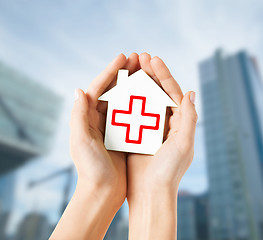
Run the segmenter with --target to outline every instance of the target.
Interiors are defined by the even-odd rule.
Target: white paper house
[[[99,97],[99,100],[108,101],[105,135],[104,141],[105,147],[109,150],[147,154],[155,154],[162,144],[166,111],[167,106],[175,107],[177,106],[167,94],[141,69],[128,77],[128,70],[119,70],[117,80],[117,85]]]

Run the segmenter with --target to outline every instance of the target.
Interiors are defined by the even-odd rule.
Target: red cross
[[[129,105],[129,109],[128,111],[124,110],[120,110],[114,109],[112,113],[112,125],[126,127],[126,135],[125,142],[128,143],[141,144],[142,140],[142,137],[143,129],[159,130],[160,114],[149,113],[145,113],[145,111],[146,97],[142,96],[137,96],[131,95],[130,98]],[[123,119],[125,120],[120,121],[116,121],[118,117]],[[154,119],[154,124],[149,124],[150,121],[151,123]],[[132,116],[135,119],[131,120]],[[136,138],[136,140],[132,139],[130,138]],[[136,100],[138,101],[133,101]],[[137,117],[136,115],[137,112]]]

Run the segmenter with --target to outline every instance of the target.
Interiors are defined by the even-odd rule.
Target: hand
[[[126,57],[121,53],[113,62],[112,61],[100,75],[93,80],[85,94],[82,90],[76,88],[75,96],[75,100],[71,116],[70,129],[71,127],[70,144],[70,149],[71,155],[76,167],[78,175],[78,185],[81,185],[85,188],[102,189],[111,193],[116,198],[116,202],[121,206],[126,196],[126,154],[121,152],[107,151],[104,146],[103,141],[104,131],[105,127],[106,109],[105,103],[98,101],[98,97],[111,85],[116,81],[116,75],[118,70],[124,67],[127,63]]]
[[[127,160],[128,186],[127,198],[130,208],[130,239],[175,239],[176,235],[176,203],[178,187],[179,183],[192,161],[194,153],[194,140],[197,117],[194,102],[194,92],[188,92],[184,96],[179,86],[170,73],[163,61],[157,57],[151,58],[150,54],[144,53],[139,56],[140,67],[156,81],[178,106],[177,108],[167,109],[166,123],[164,134],[164,142],[154,156],[130,153]],[[151,224],[151,228],[148,232],[146,222]],[[143,211],[147,215],[151,215],[151,217],[146,216],[144,221]],[[163,233],[170,234],[169,237],[165,237]],[[156,213],[156,219],[153,218]],[[137,216],[140,215],[140,220]]]
[[[106,232],[113,218],[125,199],[127,186],[126,167],[126,153],[110,151],[106,150],[103,143],[103,138],[105,126],[105,120],[107,104],[97,100],[102,93],[116,84],[116,77],[117,73],[120,68],[127,68],[132,72],[136,70],[138,62],[138,54],[133,54],[127,59],[122,53],[91,83],[86,93],[79,89],[76,90],[76,95],[70,123],[71,130],[70,143],[70,152],[78,173],[78,181],[76,190],[73,196],[50,239],[92,239],[102,239]]]

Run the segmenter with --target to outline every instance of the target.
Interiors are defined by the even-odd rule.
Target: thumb
[[[186,93],[182,100],[181,105],[182,120],[181,123],[180,131],[183,136],[184,140],[189,147],[194,145],[194,141],[196,125],[198,117],[196,112],[195,105],[195,92],[191,91]]]
[[[75,89],[75,99],[73,108],[71,114],[70,126],[71,132],[71,142],[77,142],[82,140],[80,139],[86,138],[88,134],[89,129],[88,120],[88,112],[89,106],[87,97],[85,93],[80,89]]]

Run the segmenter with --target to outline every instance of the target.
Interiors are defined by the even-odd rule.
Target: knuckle
[[[75,108],[73,108],[71,113],[71,117],[76,116],[83,116],[81,115],[86,116],[87,116],[87,112],[88,114],[87,110],[83,109]]]
[[[194,124],[197,124],[198,118],[198,117],[197,113],[194,109],[191,114],[191,117],[190,118]]]
[[[72,127],[76,121],[82,120],[86,121],[84,120],[88,120],[88,116],[86,111],[82,110],[72,110],[71,114],[70,123],[70,127]]]
[[[193,120],[195,124],[196,124],[198,120],[198,116],[196,111],[194,111],[193,116]]]

